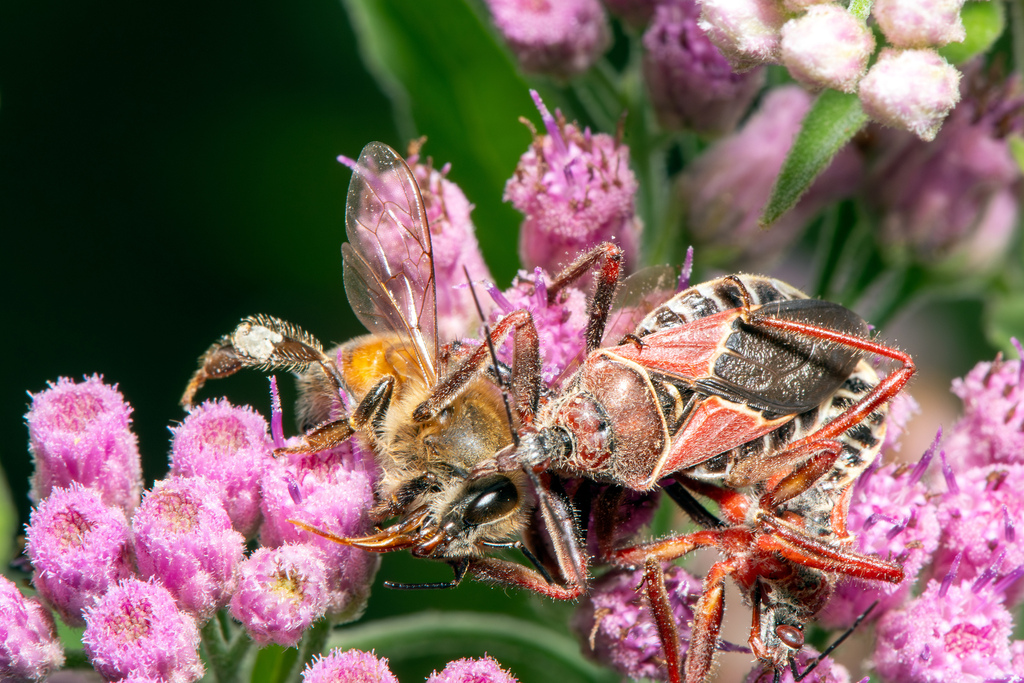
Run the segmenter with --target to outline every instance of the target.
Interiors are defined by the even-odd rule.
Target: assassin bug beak
[[[296,520],[287,520],[291,523],[300,528],[342,545],[357,547],[373,552],[385,552],[410,548],[419,545],[423,540],[422,526],[428,514],[428,510],[422,509],[416,514],[399,523],[390,526],[377,533],[361,537],[344,538],[318,528]]]

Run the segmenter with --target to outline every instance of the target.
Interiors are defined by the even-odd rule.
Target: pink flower
[[[1006,142],[1011,133],[1024,131],[1024,94],[1019,77],[1005,79],[973,71],[964,84],[965,100],[955,109],[932,144],[893,131],[884,137],[883,153],[872,173],[866,194],[882,215],[880,226],[881,236],[888,244],[909,248],[922,261],[944,264],[968,273],[987,270],[1001,262],[1016,231],[1018,208],[1016,186],[1021,174]]]
[[[637,589],[643,577],[643,570],[631,572],[613,569],[593,583],[590,594],[583,599],[572,618],[571,626],[579,638],[585,654],[631,678],[649,678],[663,680],[667,674],[665,669],[662,646],[648,604]],[[701,581],[677,566],[669,566],[665,574],[665,582],[670,604],[679,628],[683,654],[690,637],[689,625],[693,618],[693,607],[701,593]]]
[[[549,134],[540,136],[535,133],[533,144],[521,157],[514,175],[506,184],[503,198],[525,215],[520,234],[520,257],[527,268],[541,267],[551,273],[557,273],[582,251],[602,241],[616,241],[624,251],[627,271],[635,266],[641,225],[635,211],[636,178],[629,167],[629,149],[607,134],[592,134],[588,128],[582,131],[575,125],[552,117],[535,91],[531,91]]]
[[[204,477],[214,483],[224,500],[224,504],[235,528],[246,537],[254,534],[260,523],[260,493],[259,484],[263,471],[272,460],[272,448],[265,419],[249,407],[235,407],[223,398],[220,402],[208,401],[192,410],[180,426],[172,429],[173,437],[171,452],[171,475],[187,477]]]
[[[67,624],[77,627],[83,623],[82,611],[119,581],[132,575],[128,523],[121,508],[104,506],[97,491],[74,484],[68,489],[57,489],[32,512],[27,530],[27,554],[34,568],[33,584],[44,600],[56,610]]]
[[[179,611],[171,594],[160,584],[131,579],[114,586],[85,613],[86,628],[82,638],[85,651],[97,672],[112,681],[131,676],[153,677],[172,683],[190,683],[202,677],[204,668],[198,654],[199,635],[195,620]]]
[[[964,403],[963,415],[950,434],[947,449],[960,469],[997,464],[1024,464],[1024,363],[1020,360],[1003,360],[1000,355],[994,362],[980,362],[964,378],[953,380],[952,390]]]
[[[492,658],[486,656],[479,659],[465,658],[449,662],[441,672],[434,672],[427,678],[426,683],[517,683],[517,679],[508,672],[502,669],[499,663]]]
[[[1001,559],[995,570],[1005,571],[1024,564],[1024,513],[1024,503],[1020,495],[1024,482],[1024,464],[992,465],[946,474],[952,483],[948,492],[938,501],[938,519],[943,531],[942,545],[934,560],[933,575],[943,575],[956,561],[960,556],[958,579],[971,580]],[[1016,586],[1010,597],[1013,603],[1019,602],[1021,590]]]
[[[910,681],[980,683],[1012,675],[1009,640],[1013,629],[1012,616],[1002,603],[1001,586],[987,582],[981,585],[965,581],[953,585],[931,581],[923,593],[909,603],[904,609],[890,612],[879,621],[876,631],[877,640],[874,659],[877,672],[885,682],[896,683]]]
[[[525,71],[542,73],[562,78],[567,78],[586,71],[604,52],[610,41],[610,33],[604,12],[598,0],[486,0],[496,26]]]
[[[877,61],[860,82],[859,95],[865,112],[873,119],[886,125],[908,130],[927,142],[933,140],[947,115],[960,99],[959,89],[960,73],[933,50],[899,50],[884,48]]]
[[[530,312],[538,333],[540,350],[542,358],[541,375],[545,384],[556,389],[580,362],[584,348],[584,335],[587,324],[587,297],[584,291],[575,287],[567,287],[557,301],[549,304],[546,284],[549,279],[538,267],[532,279],[522,271],[509,289],[502,293],[492,288],[491,293],[498,307],[494,319],[523,308]],[[499,348],[499,357],[502,361],[511,363],[515,340],[510,338]]]
[[[875,0],[871,12],[888,41],[895,47],[929,47],[946,45],[951,42],[962,42],[966,34],[960,15],[965,0]]]
[[[30,445],[35,467],[30,497],[35,503],[45,499],[54,488],[67,487],[75,482],[97,490],[106,504],[119,506],[130,512],[138,504],[142,486],[141,465],[135,436],[130,429],[132,410],[116,387],[104,384],[100,376],[94,375],[79,383],[63,377],[47,389],[32,396],[32,405],[25,417],[29,427]]]
[[[172,477],[155,483],[153,490],[146,495],[132,520],[135,550],[140,576],[145,579],[153,578],[169,589],[181,608],[193,614],[200,623],[205,623],[217,610],[226,605],[237,585],[237,574],[244,550],[244,537],[233,529],[220,497],[213,484],[202,478]]]
[[[230,606],[232,616],[241,622],[250,636],[262,647],[272,642],[291,648],[298,643],[304,631],[326,614],[328,591],[324,556],[317,548],[303,544],[291,544],[273,548],[259,548],[240,565],[241,578],[238,590],[232,596]]]
[[[0,576],[0,613],[3,617],[0,621],[0,679],[14,683],[38,680],[46,677],[64,663],[64,652],[57,635],[53,618],[50,612],[36,599],[23,596],[15,584],[4,576]]]
[[[731,130],[746,111],[764,83],[764,71],[759,69],[742,74],[736,73],[698,25],[699,10],[695,0],[673,0],[658,5],[653,22],[644,34],[644,75],[654,108],[662,125],[668,128],[689,128],[701,133],[719,133]]]
[[[831,88],[848,93],[856,91],[857,84],[866,71],[868,62],[874,51],[875,43],[873,34],[863,21],[855,17],[843,7],[831,4],[814,5],[803,15],[789,20],[782,27],[781,50],[783,64],[787,67],[794,78],[812,89]]]
[[[491,276],[480,251],[470,213],[473,208],[459,187],[446,178],[449,168],[447,164],[439,171],[434,168],[431,158],[422,163],[418,150],[418,146],[414,146],[415,154],[408,159],[420,189],[431,234],[436,290],[438,341],[442,343],[462,338],[479,324],[478,314],[466,281],[465,266],[472,281],[490,280]]]
[[[906,577],[902,584],[894,584],[845,578],[838,582],[831,599],[817,619],[821,624],[832,629],[848,628],[876,599],[879,603],[869,616],[875,620],[907,599],[920,572],[930,561],[939,544],[941,530],[931,493],[921,480],[934,452],[934,445],[914,469],[891,464],[866,473],[855,484],[847,523],[849,532],[855,537],[854,549],[863,554],[898,560],[902,564]]]
[[[368,653],[353,649],[345,652],[335,649],[325,656],[318,656],[306,667],[302,674],[304,683],[340,683],[344,682],[361,683],[398,683],[397,679],[388,667],[387,658],[377,658],[372,651]]]
[[[850,148],[841,152],[793,210],[786,214],[768,230],[761,229],[758,221],[773,185],[811,103],[811,96],[798,86],[784,86],[770,90],[758,109],[738,131],[712,145],[682,174],[678,186],[685,213],[686,226],[695,240],[728,253],[731,260],[739,259],[744,268],[763,268],[781,253],[825,204],[853,192],[861,173],[861,160]]]

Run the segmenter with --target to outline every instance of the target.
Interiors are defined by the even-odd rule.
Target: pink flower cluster
[[[288,519],[302,519],[344,536],[368,531],[367,511],[372,503],[373,469],[354,442],[305,462],[273,457],[266,420],[249,408],[233,406],[223,400],[196,407],[173,432],[170,474],[144,493],[141,502],[127,493],[140,486],[138,454],[127,418],[130,410],[118,391],[94,376],[79,384],[63,378],[35,397],[27,417],[37,469],[35,493],[40,498],[28,524],[26,553],[34,571],[32,580],[41,601],[70,625],[85,625],[84,648],[95,669],[109,680],[138,677],[186,683],[202,677],[205,668],[198,655],[199,629],[221,608],[229,607],[256,642],[294,645],[309,626],[326,616],[335,621],[353,618],[362,611],[376,567],[376,558],[299,534]],[[12,650],[0,656],[0,669],[19,679],[38,679],[59,666],[63,658],[47,612],[37,603],[7,589],[1,596],[21,618],[13,623],[6,641]],[[246,558],[245,540],[258,534],[262,546]]]
[[[871,11],[888,43],[869,70],[868,65],[875,50],[875,38],[865,21],[837,3],[800,0],[701,0],[701,26],[735,68],[742,69],[765,63],[783,63],[795,79],[812,89],[829,88],[858,94],[867,114],[881,123],[910,131],[926,141],[934,138],[947,114],[959,100],[959,72],[935,52],[935,47],[963,40],[964,32],[959,13],[964,0],[878,0]]]

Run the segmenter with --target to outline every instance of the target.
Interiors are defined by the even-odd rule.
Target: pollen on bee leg
[[[239,326],[231,337],[232,343],[237,351],[243,355],[259,361],[265,361],[271,357],[277,344],[281,342],[284,338],[281,334],[261,325],[254,325],[250,323],[244,323]]]

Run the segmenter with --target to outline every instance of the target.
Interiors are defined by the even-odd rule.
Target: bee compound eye
[[[799,650],[804,643],[804,636],[803,632],[800,628],[790,625],[783,624],[776,627],[776,634],[782,642],[791,648]]]
[[[470,526],[476,526],[501,519],[514,511],[519,506],[519,493],[514,483],[508,477],[501,475],[494,475],[483,479],[470,485],[464,496],[470,500],[463,513],[463,521]]]

